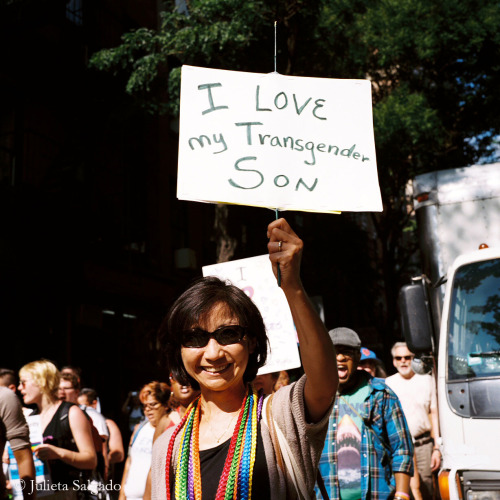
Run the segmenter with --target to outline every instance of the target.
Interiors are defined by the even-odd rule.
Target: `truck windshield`
[[[463,265],[457,271],[454,278],[448,329],[448,380],[494,377],[500,377],[500,258]]]

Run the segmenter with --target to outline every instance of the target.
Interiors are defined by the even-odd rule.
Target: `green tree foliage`
[[[378,2],[340,0],[323,3],[316,34],[318,49],[313,58],[316,73],[323,76],[340,77],[367,77],[373,82],[374,122],[381,189],[384,202],[384,214],[372,214],[381,248],[381,265],[390,317],[394,317],[398,278],[412,250],[402,244],[409,219],[405,190],[408,180],[422,172],[468,165],[491,153],[496,148],[495,139],[500,129],[499,115],[494,112],[500,103],[498,93],[500,42],[497,26],[500,19],[500,5],[493,1],[475,2],[468,0],[457,2],[450,0],[382,0]]]
[[[493,139],[500,126],[500,115],[496,112],[498,101],[500,38],[497,27],[500,21],[500,5],[492,0],[482,2],[443,0],[384,0],[377,2],[362,0],[318,0],[312,2],[285,0],[275,2],[232,0],[192,0],[187,3],[188,13],[181,13],[170,3],[166,3],[159,31],[142,28],[126,33],[118,47],[102,50],[92,56],[91,66],[127,75],[126,91],[140,99],[150,111],[163,112],[167,103],[172,114],[178,113],[178,90],[181,64],[260,72],[272,71],[273,22],[279,20],[279,72],[301,75],[341,78],[369,78],[373,83],[375,129],[382,184],[387,203],[395,193],[394,184],[401,186],[414,175],[426,170],[464,165],[476,161],[494,145]],[[163,94],[168,69],[169,101]]]
[[[179,111],[180,66],[184,64],[238,70],[256,70],[260,67],[259,60],[262,56],[262,42],[265,38],[266,19],[271,17],[265,1],[212,0],[190,2],[188,14],[181,12],[170,4],[166,5],[170,9],[161,12],[161,28],[157,31],[141,28],[122,35],[122,43],[118,47],[102,50],[92,56],[90,65],[101,69],[119,74],[123,72],[127,74],[126,92],[138,98],[147,110],[154,113],[168,111],[175,116]],[[169,72],[168,77],[168,87],[169,99],[162,93],[165,86],[167,67]]]
[[[500,128],[499,100],[500,66],[500,4],[495,0],[476,2],[472,0],[328,0],[279,0],[272,2],[261,0],[192,0],[187,3],[188,14],[178,12],[172,3],[165,4],[159,31],[139,29],[124,35],[121,46],[97,52],[90,63],[97,68],[127,74],[127,92],[138,97],[149,111],[178,113],[178,94],[181,64],[247,71],[268,72],[273,70],[274,20],[278,20],[278,69],[279,73],[336,78],[367,78],[372,81],[376,143],[384,212],[372,215],[377,238],[381,242],[380,267],[387,299],[389,322],[393,320],[398,279],[413,248],[402,245],[405,230],[409,227],[408,201],[405,192],[406,183],[417,174],[432,170],[468,165],[495,151],[495,140]],[[169,100],[164,93],[168,73]]]

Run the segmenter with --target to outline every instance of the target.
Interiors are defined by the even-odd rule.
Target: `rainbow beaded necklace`
[[[216,500],[251,500],[253,471],[256,457],[258,422],[259,423],[264,399],[262,393],[258,394],[250,384],[247,393],[243,401],[234,431],[216,495]],[[188,408],[183,418],[174,431],[169,442],[166,461],[166,494],[167,500],[171,500],[170,485],[170,466],[172,459],[174,445],[177,435],[181,432],[180,444],[175,471],[174,496],[175,500],[201,500],[202,496],[199,447],[200,399],[198,397]]]

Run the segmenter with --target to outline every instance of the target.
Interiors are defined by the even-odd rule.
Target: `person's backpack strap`
[[[61,411],[59,415],[59,421],[61,433],[60,446],[65,448],[70,449],[71,445],[74,445],[74,440],[69,421],[69,413],[70,409],[73,405],[73,403],[63,401],[61,404],[62,406]]]
[[[130,447],[132,447],[140,432],[143,428],[149,421],[147,419],[138,425],[140,426],[137,428],[130,444]]]

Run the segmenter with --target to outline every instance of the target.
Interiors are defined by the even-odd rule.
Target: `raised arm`
[[[285,219],[281,218],[268,225],[268,248],[275,276],[277,276],[279,262],[281,277],[281,286],[288,302],[298,334],[302,362],[307,378],[305,389],[305,402],[310,422],[318,422],[329,408],[337,390],[338,378],[335,350],[325,327],[309,299],[303,287],[300,276],[300,264],[303,247],[303,242],[295,233]]]

